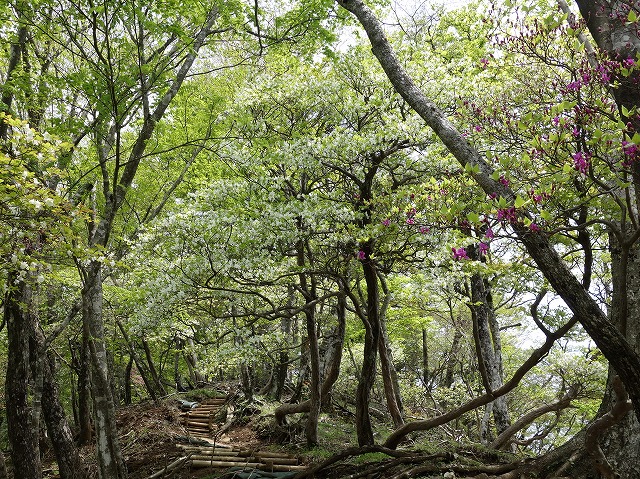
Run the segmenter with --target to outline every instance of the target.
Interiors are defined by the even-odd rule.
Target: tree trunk
[[[368,243],[362,246],[366,257],[361,260],[367,288],[367,300],[366,315],[363,319],[365,328],[364,348],[361,372],[356,393],[356,429],[359,446],[374,445],[373,432],[369,410],[370,395],[376,376],[377,351],[380,339],[379,294],[379,288],[375,260],[371,258],[371,245]]]
[[[152,380],[153,380],[154,386],[158,394],[165,397],[167,393],[163,383],[155,367],[152,354],[148,343],[145,338],[141,338],[141,342],[144,350]]]
[[[332,345],[328,348],[326,353],[330,357],[325,361],[327,365],[324,371],[324,376],[320,395],[322,406],[327,406],[331,396],[331,390],[339,375],[346,328],[346,302],[343,294],[338,297],[338,321]],[[285,421],[285,417],[290,414],[304,412],[309,412],[312,401],[308,400],[303,402],[295,404],[284,404],[278,407],[274,414],[277,424],[282,425]]]
[[[428,345],[427,336],[427,332],[426,328],[422,328],[422,377],[423,385],[426,390],[430,392],[431,390],[430,379],[429,366]]]
[[[455,329],[451,347],[446,359],[445,375],[444,382],[444,387],[449,388],[453,387],[454,379],[454,374],[458,356],[461,348],[461,343],[463,335],[461,330],[456,326]]]
[[[301,271],[299,277],[300,289],[303,295],[306,306],[304,310],[309,350],[309,358],[311,377],[310,389],[309,408],[305,431],[307,446],[312,447],[318,444],[318,438],[317,434],[321,403],[320,363],[318,338],[316,328],[316,310],[315,306],[316,294],[315,284],[313,278],[308,281],[308,273]],[[305,244],[301,239],[297,245],[297,264],[299,268],[304,268],[306,264],[305,255]],[[298,228],[302,229],[302,220],[298,219]]]
[[[501,351],[494,348],[495,341],[492,337],[490,323],[496,322],[491,299],[491,293],[488,284],[480,274],[476,273],[472,275],[470,283],[471,289],[471,302],[470,306],[472,313],[474,336],[479,367],[485,388],[489,392],[499,389],[503,385]],[[510,419],[505,396],[501,396],[491,403],[486,405],[487,413],[492,412],[498,436],[510,426]],[[481,440],[486,443],[492,439],[488,429],[488,420],[484,419],[482,423],[485,427],[481,427]]]
[[[384,276],[379,273],[378,275],[384,294],[384,300],[380,314],[380,336],[378,345],[379,349],[381,372],[387,406],[395,427],[399,427],[405,423],[402,414],[402,401],[399,384],[398,375],[393,360],[393,355],[386,327],[386,315],[391,297]]]
[[[79,352],[78,377],[78,441],[78,446],[85,446],[91,443],[93,438],[92,418],[91,407],[91,379],[90,375],[91,361],[89,343],[89,336],[88,323],[83,320],[82,341]]]
[[[87,479],[88,475],[73,439],[73,435],[68,423],[64,408],[59,399],[59,389],[55,377],[55,355],[46,353],[43,359],[44,374],[42,404],[44,417],[47,428],[55,453],[61,479]]]
[[[30,285],[18,279],[16,272],[10,272],[7,279],[7,284],[9,288],[4,301],[4,320],[7,326],[7,367],[5,389],[5,397],[8,437],[11,448],[11,456],[15,479],[38,479],[42,477],[39,447],[39,430],[34,429],[34,412],[29,384],[31,378],[29,353],[30,349],[29,340],[32,328],[29,308],[32,302],[32,294]]]
[[[117,435],[115,416],[115,408],[109,375],[102,312],[103,302],[102,277],[101,266],[99,262],[94,261],[85,269],[85,282],[83,292],[83,319],[86,323],[89,334],[89,347],[91,363],[91,376],[94,416],[99,472],[99,478],[104,479],[126,479],[126,470]]]
[[[135,346],[131,341],[124,327],[120,321],[116,319],[116,322],[128,347],[130,356],[133,360],[142,378],[148,393],[152,400],[157,403],[158,398],[154,383],[151,382],[150,374],[147,370],[145,365],[138,356]],[[126,382],[125,387],[126,389]]]
[[[379,338],[379,349],[381,372],[383,382],[383,386],[388,409],[393,421],[394,427],[400,427],[404,422],[400,407],[401,403],[398,402],[399,393],[397,385],[397,373],[393,365],[393,361],[387,335],[383,331]],[[395,373],[396,382],[393,378]],[[384,324],[381,321],[381,326]]]

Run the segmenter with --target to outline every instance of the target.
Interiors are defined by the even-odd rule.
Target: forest
[[[0,479],[124,479],[169,477],[282,478],[525,478],[634,479],[640,474],[640,0],[476,0],[468,2],[353,0],[0,0],[0,371]]]

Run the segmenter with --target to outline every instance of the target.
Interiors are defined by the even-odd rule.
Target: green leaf
[[[629,13],[627,18],[628,22],[636,22],[638,18],[636,13],[632,8]]]
[[[479,223],[480,221],[480,215],[474,212],[471,212],[467,214],[467,219],[472,223]]]
[[[528,201],[520,196],[517,196],[515,202],[514,201],[514,206],[517,208],[522,208],[526,203]]]

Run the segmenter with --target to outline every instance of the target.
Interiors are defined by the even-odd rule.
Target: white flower
[[[44,200],[44,204],[48,207],[53,207],[55,203],[53,199],[52,198],[48,198]]]
[[[43,275],[41,274],[39,275],[38,275],[36,279],[38,283],[40,283],[44,282],[45,279]]]
[[[39,201],[34,199],[30,199],[32,200],[29,200],[29,203],[33,205],[35,210],[38,211],[42,208],[42,203]]]

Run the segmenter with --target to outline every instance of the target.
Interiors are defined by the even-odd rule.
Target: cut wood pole
[[[266,451],[243,449],[239,449],[231,447],[233,454],[239,457],[249,457],[254,456],[254,457],[295,459],[295,457],[285,453]],[[229,455],[229,450],[218,451],[218,445],[209,447],[205,446],[181,445],[181,444],[176,446],[186,451],[191,451],[209,455],[214,454]]]
[[[156,479],[162,477],[164,477],[167,473],[172,471],[178,469],[182,468],[191,458],[191,454],[187,454],[189,455],[179,458],[163,468],[163,469],[151,475],[148,479]]]
[[[191,466],[196,468],[203,467],[218,467],[222,468],[235,467],[243,467],[257,469],[264,468],[274,472],[302,471],[306,469],[306,466],[288,465],[274,465],[267,467],[267,464],[259,463],[236,462],[224,461],[198,460],[191,460]]]

